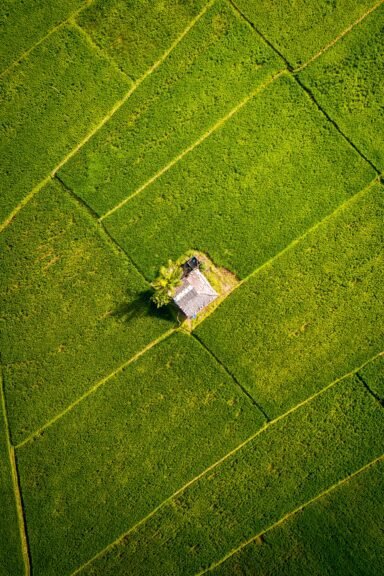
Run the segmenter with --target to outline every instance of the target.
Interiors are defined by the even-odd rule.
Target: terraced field
[[[35,2],[5,0],[0,7],[2,30],[0,66],[1,99],[0,311],[0,576],[155,576],[248,575],[380,576],[384,562],[384,241],[384,99],[382,91],[384,3],[371,0],[310,0],[270,2],[266,0],[76,0]],[[150,285],[160,265],[192,250],[200,251],[233,274],[231,288],[220,305],[192,326],[180,322],[171,308],[158,311],[150,304]]]

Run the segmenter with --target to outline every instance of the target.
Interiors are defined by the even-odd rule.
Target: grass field
[[[384,114],[381,43],[384,3],[377,0],[280,0],[66,0],[62,2],[7,0],[1,4],[0,96],[2,105],[0,160],[0,576],[293,576],[381,576],[384,559],[384,318],[383,265],[384,229],[383,142]],[[226,290],[213,308],[193,322],[184,322],[171,306],[159,311],[150,302],[151,284],[161,265],[195,251],[206,255]]]

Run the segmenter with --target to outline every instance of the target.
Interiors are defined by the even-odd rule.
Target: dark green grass
[[[69,573],[143,518],[176,490],[258,429],[264,418],[215,360],[190,336],[179,334],[165,340],[105,385],[51,428],[38,440],[21,448],[17,451],[35,574],[45,576]]]
[[[238,452],[184,491],[142,525],[80,573],[95,576],[116,576],[126,574],[127,565],[131,575],[191,576],[208,567],[244,542],[268,528],[283,517],[380,455],[383,449],[384,411],[356,378],[349,378],[263,431]]]
[[[104,59],[94,52],[77,30],[67,27],[61,29],[36,48],[21,64],[3,77],[0,82],[2,113],[0,156],[1,160],[0,207],[0,222],[4,219],[12,210],[40,181],[48,176],[50,172],[109,110],[128,88],[129,81]]]
[[[35,197],[0,237],[0,281],[2,302],[0,344],[13,442],[17,443],[75,400],[91,386],[172,326],[171,321],[148,306],[148,286],[126,259],[98,229],[92,217],[65,193],[59,184],[51,184]]]
[[[381,576],[384,563],[383,523],[384,513],[384,465],[381,461],[314,503],[257,541],[254,541],[219,567],[208,574],[219,576],[281,576],[299,576],[310,574],[314,576]]]
[[[284,64],[274,53],[226,3],[220,1],[206,13],[164,63],[159,70],[141,85],[114,117],[60,172],[61,178],[101,215],[126,198],[195,141],[248,94],[279,69],[284,68]]]
[[[326,119],[296,82],[289,78],[281,78],[258,95],[214,134],[149,187],[103,221],[109,230],[149,278],[154,278],[159,266],[169,258],[175,259],[192,248],[208,253],[214,261],[243,277],[280,251],[309,227],[331,212],[348,197],[362,189],[376,174],[343,139]]]
[[[16,576],[23,573],[23,561],[21,551],[19,531],[16,507],[16,503],[12,479],[12,472],[9,457],[9,451],[8,447],[6,417],[4,413],[4,408],[2,384],[2,376],[0,370],[0,512],[1,516],[0,525],[0,572],[1,576]]]
[[[374,362],[370,364],[363,369],[359,371],[359,374],[363,380],[372,391],[380,399],[384,402],[384,355],[380,357]]]
[[[376,3],[375,0],[307,0],[296,2],[289,0],[281,0],[274,2],[270,0],[235,0],[234,2],[242,11],[278,50],[285,56],[292,66],[297,66],[306,62],[359,18]]]
[[[197,334],[229,368],[270,416],[277,415],[298,403],[329,382],[355,368],[383,350],[384,340],[384,287],[382,282],[384,197],[381,185],[375,186],[359,195],[284,255],[252,277],[224,302],[216,312],[197,328]]]
[[[0,72],[15,62],[26,51],[30,49],[33,45],[44,37],[48,32],[62,21],[69,17],[76,10],[87,3],[85,0],[46,0],[42,1],[34,0],[2,0],[0,7],[0,26],[2,31],[1,40],[0,67]]]
[[[381,6],[329,51],[300,74],[300,78],[311,90],[319,102],[345,133],[354,143],[374,164],[379,170],[384,171],[384,94],[383,85],[384,63],[383,37],[384,25],[384,6]]]
[[[158,60],[197,15],[207,2],[206,0],[164,0],[108,0],[96,0],[79,18],[79,22],[99,45],[113,57],[122,69],[133,78],[137,79]]]

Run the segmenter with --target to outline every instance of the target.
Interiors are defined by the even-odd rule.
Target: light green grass
[[[12,65],[27,51],[33,48],[35,44],[43,39],[49,32],[81,7],[86,5],[86,0],[46,0],[42,1],[34,0],[2,0],[0,7],[0,25],[2,29],[0,63],[0,73]]]
[[[89,8],[82,13],[78,20],[81,26],[92,36],[93,40],[111,56],[127,74],[136,79],[145,73],[163,54],[198,14],[208,2],[207,0],[190,0],[186,2],[182,0],[143,0],[139,2],[135,0],[108,0],[96,0]]]
[[[206,344],[229,368],[270,416],[278,415],[310,395],[329,382],[363,363],[384,349],[384,294],[381,276],[383,261],[383,233],[384,199],[382,186],[376,185],[364,193],[353,199],[312,233],[269,266],[252,277],[222,304],[213,315],[197,328],[196,333]]]
[[[325,54],[300,74],[300,78],[311,90],[319,102],[345,133],[354,143],[375,165],[379,170],[384,171],[384,94],[383,85],[384,55],[383,46],[384,6],[380,7],[363,22]]]
[[[313,224],[331,212],[348,197],[362,189],[376,174],[343,139],[294,80],[290,78],[280,78],[258,95],[214,134],[145,190],[103,221],[112,235],[150,278],[155,277],[159,266],[169,258],[176,259],[192,247],[210,255],[216,264],[227,267],[242,278],[281,250]]]
[[[253,23],[288,60],[292,66],[297,66],[305,63],[325,46],[331,42],[354,22],[360,18],[377,3],[377,0],[306,0],[302,1],[282,0],[274,2],[267,0],[234,0],[234,2]]]
[[[374,465],[292,517],[283,524],[247,546],[217,568],[207,573],[217,576],[276,576],[299,576],[310,574],[317,576],[380,576],[384,560],[384,545],[381,526],[384,515],[384,502],[382,497],[384,488],[384,465],[382,461]]]
[[[127,198],[209,129],[245,97],[285,65],[275,54],[232,9],[226,2],[219,1],[208,11],[173,51],[160,68],[141,84],[110,122],[69,162],[60,170],[60,177],[99,214],[103,214]]]
[[[79,573],[90,576],[116,576],[126,574],[126,566],[134,576],[153,574],[164,576],[196,575],[250,538],[268,528],[288,513],[293,511],[382,454],[382,436],[384,432],[384,411],[356,378],[349,378],[262,432],[234,455],[186,489],[147,521]]]
[[[38,194],[0,237],[0,278],[2,307],[0,344],[12,437],[16,444],[74,401],[99,380],[104,377],[173,325],[166,314],[160,315],[149,306],[148,286],[122,254],[118,253],[108,238],[97,229],[94,219],[83,209],[57,184],[52,184]]]
[[[366,366],[366,367],[359,371],[359,374],[363,380],[372,391],[384,403],[384,355],[380,357],[374,362]]]
[[[263,422],[263,417],[215,360],[190,336],[179,334],[162,342],[104,386],[46,432],[40,439],[19,449],[18,456],[35,574],[53,575],[69,573],[143,518],[172,493],[257,430]]]
[[[109,110],[118,99],[128,90],[129,81],[106,60],[98,55],[75,28],[65,27],[56,32],[29,54],[27,58],[9,74],[4,76],[0,82],[2,105],[1,143],[0,152],[2,162],[0,189],[1,196],[0,221],[6,218],[23,198],[42,180],[47,177],[52,170]]]
[[[10,458],[10,450],[3,392],[2,374],[0,370],[0,508],[1,512],[0,531],[0,574],[5,576],[9,575],[16,576],[23,574],[23,559],[22,557],[15,495],[12,475],[13,475]]]

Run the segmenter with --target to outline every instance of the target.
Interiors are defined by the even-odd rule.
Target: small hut
[[[196,257],[192,257],[182,265],[183,272],[182,283],[176,290],[173,300],[187,318],[195,318],[199,312],[218,297],[217,293],[212,287],[206,278],[199,269],[200,263]]]

